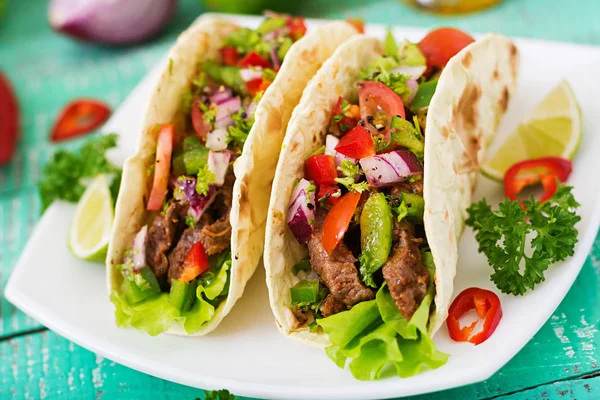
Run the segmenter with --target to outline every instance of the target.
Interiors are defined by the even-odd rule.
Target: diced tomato
[[[436,67],[443,68],[451,58],[468,45],[475,41],[471,36],[460,30],[449,27],[442,27],[429,32],[421,41],[418,45],[419,48],[426,58],[428,68]]]
[[[175,129],[173,124],[163,124],[160,128],[157,139],[156,159],[155,163],[153,184],[149,200],[148,199],[147,210],[157,211],[161,209],[166,195],[170,171],[173,143],[175,136]]]
[[[268,60],[264,58],[255,51],[251,51],[242,58],[242,59],[238,61],[237,65],[243,68],[252,67],[256,67],[269,68],[271,64]]]
[[[365,128],[359,125],[353,128],[352,130],[342,137],[335,148],[336,151],[348,157],[359,159],[372,156],[376,154],[376,151],[372,136],[369,133]]]
[[[290,29],[290,35],[293,40],[297,40],[304,36],[307,30],[304,20],[304,18],[300,17],[290,17],[288,20],[287,25]]]
[[[360,112],[365,127],[372,135],[379,134],[383,134],[388,140],[391,118],[394,116],[399,116],[405,120],[405,112],[403,102],[397,94],[384,84],[379,82],[363,81],[358,84],[358,88]],[[379,131],[371,122],[372,117],[375,119],[373,123],[382,123],[385,127]]]
[[[58,118],[52,130],[51,139],[53,142],[57,142],[77,137],[91,132],[100,126],[107,120],[110,115],[110,108],[105,103],[92,99],[79,99],[71,102],[65,106]]]
[[[196,134],[199,139],[204,140],[207,136],[211,129],[210,125],[205,119],[203,113],[200,108],[200,99],[196,99],[192,104],[191,111],[191,115],[192,123],[194,130]]]
[[[352,191],[342,196],[330,210],[327,215],[323,227],[322,244],[327,253],[330,254],[342,239],[349,225],[362,194]]]
[[[341,119],[338,121],[336,123],[338,127],[341,132],[346,132],[356,126],[358,119],[344,115],[342,112],[342,106],[344,99],[340,96],[337,101],[333,111],[334,116],[338,116],[343,115]]]
[[[347,18],[346,21],[347,22],[356,28],[356,30],[360,33],[364,33],[365,31],[365,23],[362,19],[358,18]]]
[[[341,192],[337,185],[333,184],[323,184],[319,186],[318,191],[317,199],[320,200],[324,198],[326,199],[327,204],[332,205],[332,206],[340,200]]]
[[[321,154],[317,154],[309,157],[305,163],[305,175],[308,180],[312,180],[319,187],[324,184],[335,184],[335,178],[337,178],[337,174],[333,156]]]
[[[236,65],[237,61],[238,61],[239,55],[237,51],[234,47],[230,46],[223,46],[219,51],[224,65],[227,65],[231,66]]]
[[[248,92],[250,96],[254,97],[258,92],[260,92],[261,87],[263,84],[263,79],[261,78],[257,78],[246,82],[246,87]]]
[[[210,268],[210,266],[207,255],[201,241],[198,241],[191,247],[185,257],[183,265],[183,269],[179,280],[183,281],[187,283],[191,281]]]

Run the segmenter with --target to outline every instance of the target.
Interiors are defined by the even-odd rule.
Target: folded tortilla
[[[220,303],[213,316],[194,336],[203,335],[215,329],[242,295],[246,284],[256,269],[262,254],[268,204],[272,181],[285,131],[293,109],[297,104],[307,83],[314,75],[321,65],[343,41],[359,33],[349,24],[341,21],[329,23],[312,30],[291,47],[274,81],[265,92],[256,109],[254,124],[245,143],[241,156],[235,161],[234,172],[236,179],[233,189],[233,201],[230,218],[232,228],[231,245],[232,259],[229,292],[226,299]],[[147,172],[154,164],[157,141],[156,124],[173,123],[180,106],[180,98],[190,85],[198,64],[208,60],[217,60],[222,41],[240,27],[232,22],[220,18],[210,17],[201,19],[181,35],[168,54],[170,61],[163,71],[153,92],[143,120],[136,152],[124,165],[121,187],[115,210],[115,219],[107,259],[107,280],[109,293],[118,292],[123,278],[116,266],[121,262],[135,235],[146,222],[146,204],[153,182]],[[174,322],[167,333],[188,335],[180,324]]]
[[[491,33],[466,47],[449,61],[442,73],[429,107],[426,123],[424,159],[424,224],[427,238],[436,267],[435,282],[435,303],[429,320],[428,331],[432,335],[438,330],[447,316],[458,259],[458,241],[462,232],[478,168],[516,87],[519,57],[517,49],[509,39]],[[286,215],[291,194],[296,182],[303,177],[305,160],[318,148],[324,144],[334,105],[340,96],[350,100],[356,99],[356,85],[361,71],[384,52],[379,40],[362,35],[351,39],[341,45],[308,85],[289,122],[274,180],[267,224],[264,263],[266,270],[270,301],[277,325],[283,334],[320,347],[330,344],[327,335],[317,330],[313,332],[292,313],[289,307],[291,303],[290,290],[299,280],[292,272],[292,266],[308,256],[307,245],[300,245],[286,224]]]

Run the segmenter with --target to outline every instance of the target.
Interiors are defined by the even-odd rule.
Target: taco
[[[262,254],[266,216],[272,179],[288,120],[308,81],[339,44],[358,32],[346,22],[332,22],[307,33],[303,19],[282,15],[271,15],[256,29],[242,28],[229,21],[215,18],[204,18],[180,36],[169,54],[169,59],[153,93],[144,120],[136,153],[125,163],[107,260],[108,285],[111,299],[116,309],[116,322],[121,327],[133,327],[153,335],[163,332],[185,335],[203,335],[213,330],[231,309],[255,270]]]
[[[397,45],[390,33],[384,42],[361,35],[343,43],[308,85],[290,121],[275,175],[268,219],[264,259],[271,306],[282,334],[325,348],[328,356],[342,368],[350,358],[350,370],[357,379],[377,379],[391,371],[402,377],[413,376],[423,367],[435,368],[445,363],[448,356],[436,350],[432,337],[446,318],[458,259],[457,246],[474,185],[477,168],[516,87],[518,52],[511,40],[491,34],[475,42],[468,34],[446,27],[429,33],[418,45],[406,41]]]

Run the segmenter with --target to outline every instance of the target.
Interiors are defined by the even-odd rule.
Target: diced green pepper
[[[405,147],[414,153],[419,157],[422,157],[424,150],[424,143],[421,141],[419,133],[415,127],[408,121],[397,116],[393,116],[391,122],[391,140],[400,146]]]
[[[373,193],[366,202],[360,216],[361,243],[360,266],[360,270],[363,281],[369,286],[376,287],[371,275],[378,270],[384,265],[388,258],[392,245],[393,218],[391,209],[383,193]]]
[[[435,79],[419,84],[417,92],[410,106],[410,108],[413,113],[416,113],[420,110],[429,107],[432,98],[435,93],[438,81],[438,79]]]
[[[319,280],[303,280],[294,285],[290,290],[292,303],[291,301],[292,306],[310,303],[314,303],[320,300],[319,297]]]
[[[277,55],[280,60],[283,61],[287,53],[291,47],[293,43],[292,39],[289,37],[284,37],[281,42],[277,51]]]
[[[297,275],[299,271],[303,271],[307,272],[310,271],[311,267],[310,261],[308,259],[304,259],[296,263],[292,268],[292,274]]]
[[[196,175],[202,167],[207,164],[208,156],[208,150],[196,136],[190,136],[185,139],[183,145],[183,164],[185,171],[188,175]]]
[[[406,217],[421,220],[423,219],[424,211],[424,198],[418,194],[410,193],[402,193],[401,198],[405,204],[407,209],[407,213]]]
[[[186,174],[186,170],[184,160],[184,154],[181,150],[181,152],[178,152],[174,153],[172,161],[172,175],[178,176]]]
[[[268,18],[264,20],[264,22],[255,30],[259,33],[263,35],[269,33],[285,26],[287,22],[285,18]]]
[[[191,282],[187,283],[176,279],[172,279],[171,284],[171,288],[169,294],[169,302],[176,308],[181,311],[186,311],[190,310],[193,304],[196,297],[196,293],[197,281],[193,279]]]
[[[219,65],[213,61],[205,61],[202,66],[202,70],[212,79],[216,82],[230,87],[239,93],[245,93],[246,89],[245,84],[241,77],[239,67]]]
[[[131,305],[136,304],[159,293],[160,293],[160,287],[152,271],[148,267],[144,267],[136,273],[132,271],[130,274],[123,276],[123,281],[121,285],[121,290],[127,303]]]

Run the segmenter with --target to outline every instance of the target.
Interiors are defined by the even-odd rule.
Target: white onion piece
[[[398,73],[409,76],[411,78],[416,80],[417,79],[421,77],[426,70],[426,66],[400,66],[390,71],[392,73]]]
[[[145,246],[146,241],[148,228],[145,224],[136,235],[133,241],[132,252],[132,259],[134,266],[134,270],[138,271],[146,265]]]
[[[323,154],[330,155],[334,157],[335,157],[336,153],[335,148],[340,140],[338,138],[332,135],[328,135],[326,136],[325,147],[325,153]]]
[[[418,84],[416,80],[412,78],[408,80],[407,79],[406,85],[410,88],[411,92],[406,104],[410,105],[416,94],[418,89]]]
[[[263,72],[262,70],[258,69],[245,68],[240,70],[240,75],[243,81],[246,82],[256,79],[262,78]]]
[[[241,101],[239,97],[234,97],[224,101],[218,105],[217,112],[215,118],[217,124],[221,120],[226,118],[230,118],[231,114],[237,113],[241,107]]]
[[[210,100],[212,104],[213,103],[217,105],[221,104],[227,100],[229,100],[233,95],[232,89],[228,87],[221,86],[214,94],[210,96]]]
[[[360,164],[365,174],[368,183],[373,186],[378,187],[386,187],[405,180],[408,177],[415,174],[419,174],[423,172],[423,167],[415,155],[409,151],[401,150],[360,159]]]
[[[208,133],[206,140],[206,147],[210,150],[215,151],[219,151],[227,149],[227,139],[228,133],[227,129],[223,128],[217,128],[212,131]]]
[[[158,33],[165,24],[169,21],[177,6],[177,0],[86,0],[52,0],[49,5],[48,16],[51,28],[80,40],[112,45],[129,44],[142,41]]]
[[[308,192],[310,182],[305,179],[301,179],[296,185],[293,190],[290,204],[288,208],[287,219],[287,223],[290,229],[300,244],[304,244],[309,241],[313,231],[313,228],[309,221],[314,220],[315,196],[314,191]]]
[[[217,186],[223,186],[225,178],[231,158],[231,153],[227,151],[219,152],[209,151],[207,164],[210,171],[215,175],[215,180],[212,182]]]

